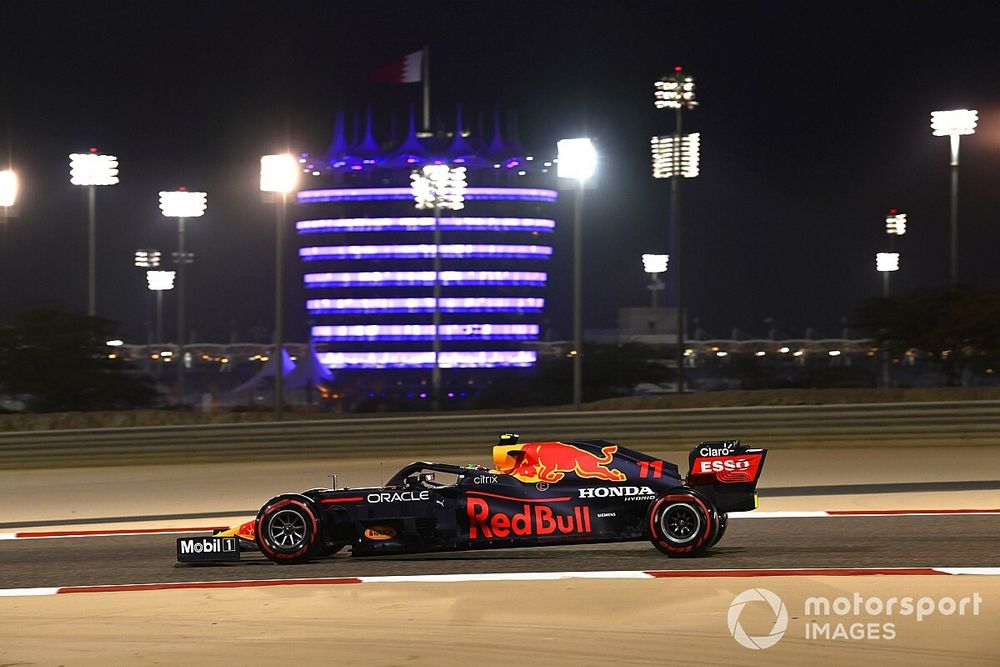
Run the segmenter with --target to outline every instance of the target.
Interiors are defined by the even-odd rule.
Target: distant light
[[[394,187],[396,188],[349,188],[299,191],[297,195],[299,203],[342,201],[366,201],[411,200],[413,196],[411,188]],[[535,188],[474,187],[465,189],[465,200],[501,200],[555,202],[558,198],[558,194],[555,190]]]
[[[159,196],[159,206],[163,215],[167,217],[189,218],[202,216],[207,208],[207,194],[203,192],[189,192],[182,188],[177,191],[160,191]]]
[[[547,259],[552,255],[553,249],[549,246],[494,244],[443,244],[439,246],[432,244],[415,244],[413,245],[329,246],[300,248],[299,255],[305,261],[368,259],[393,259],[432,258],[439,253],[442,258],[479,258],[483,257],[500,258]]]
[[[893,272],[899,270],[899,253],[883,253],[876,253],[876,270],[880,272]]]
[[[18,192],[18,181],[16,173],[11,170],[0,171],[0,206],[5,207],[10,207],[14,205],[16,201]]]
[[[669,258],[669,254],[643,254],[642,259],[645,272],[653,274],[660,274],[667,271]]]
[[[116,347],[121,346],[125,343],[122,340],[118,339],[114,339],[112,340],[108,340],[106,343],[107,346]]]
[[[700,173],[700,133],[692,133],[679,138],[675,135],[654,136],[651,140],[652,164],[652,170],[654,178],[667,178],[679,176],[687,178],[697,177]]]
[[[757,351],[754,355],[758,357],[762,357],[766,356],[766,352],[764,351]]]
[[[790,352],[790,348],[786,347],[780,347],[778,351],[783,354],[788,354],[786,353]]]
[[[163,291],[170,290],[174,288],[175,271],[151,270],[146,272],[148,289],[152,291]]]
[[[907,218],[907,214],[903,213],[897,213],[895,209],[891,209],[886,219],[886,230],[887,234],[901,236],[906,233]]]
[[[597,169],[597,153],[592,141],[588,138],[561,139],[557,142],[558,158],[557,176],[561,178],[572,178],[582,182],[590,178]]]
[[[683,74],[682,68],[675,67],[674,72],[666,75],[654,83],[654,104],[657,109],[677,109],[681,108],[694,109],[699,104],[696,100],[694,78],[688,74]]]
[[[416,367],[429,368],[434,366],[434,351],[426,352],[328,352],[317,355],[321,364],[331,368],[387,368]],[[537,362],[537,352],[526,351],[445,351],[439,353],[438,364],[441,368],[482,368],[505,367],[531,367]]]
[[[839,350],[829,350],[828,355],[832,357],[836,357],[841,355],[841,351]]]
[[[803,356],[804,352],[805,351],[800,349],[793,353],[794,358],[795,357],[798,357]]]
[[[433,164],[426,165],[420,170],[416,170],[411,173],[411,191],[417,209],[430,209],[437,208],[453,210],[459,210],[464,208],[465,193],[467,188],[465,167],[457,167],[453,168],[446,165]]]
[[[312,339],[316,341],[403,340],[434,340],[434,324],[401,324],[397,325],[379,324],[362,324],[358,325],[315,326],[311,328]],[[441,324],[439,330],[440,338],[444,340],[533,340],[538,339],[540,328],[538,324]]]
[[[161,260],[161,254],[158,250],[152,249],[140,249],[135,251],[134,256],[134,266],[138,268],[155,268],[160,266]]]
[[[304,274],[304,283],[307,288],[340,287],[420,286],[432,286],[435,281],[435,271],[393,271],[373,272],[310,273]],[[545,286],[547,279],[546,272],[503,271],[443,271],[439,273],[442,285],[466,285]]]
[[[964,109],[945,111],[936,111],[931,113],[931,126],[934,136],[970,135],[974,133],[978,120],[978,111]]]
[[[306,301],[307,310],[313,314],[338,313],[426,313],[434,311],[434,297],[352,298],[328,299],[310,299]],[[541,312],[546,304],[543,297],[447,297],[440,299],[440,311],[445,312]]]
[[[100,154],[92,152],[83,154],[75,153],[69,155],[71,170],[71,183],[75,185],[100,186],[117,184],[119,180],[118,175],[118,161],[116,156]]]
[[[320,233],[334,231],[353,232],[398,231],[432,231],[435,225],[434,217],[396,217],[392,218],[348,218],[301,220],[296,223],[298,234]],[[468,217],[446,217],[439,220],[439,225],[442,230],[471,231],[522,231],[553,232],[555,228],[554,219],[540,218]]]
[[[161,357],[171,357],[173,356],[173,352],[171,351],[162,351],[160,354]]]
[[[729,353],[725,351],[720,351],[716,352],[716,357],[724,357],[728,356]]]
[[[298,162],[291,154],[281,154],[279,155],[265,155],[260,158],[260,191],[267,192],[288,193],[295,190],[298,182],[299,172]]]

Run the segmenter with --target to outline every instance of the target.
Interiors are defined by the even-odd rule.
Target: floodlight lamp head
[[[667,271],[669,258],[669,254],[643,254],[642,259],[644,267],[644,271],[651,274],[660,274]]]
[[[187,218],[203,216],[207,207],[207,194],[203,192],[195,192],[183,190],[175,191],[160,191],[159,196],[159,206],[163,215],[167,217]]]
[[[944,111],[935,111],[931,113],[931,127],[934,136],[948,136],[969,135],[974,133],[978,122],[978,111],[965,109]]]
[[[0,171],[0,207],[12,207],[16,203],[18,191],[18,183],[17,174],[11,170]]]
[[[591,138],[573,138],[557,141],[557,148],[558,152],[557,173],[558,177],[576,179],[582,183],[592,177],[596,170],[598,161],[597,151]]]
[[[899,253],[884,253],[876,253],[876,269],[880,272],[893,272],[899,270]]]
[[[295,190],[297,186],[301,169],[297,159],[288,154],[262,156],[260,160],[260,190],[264,192],[289,193]]]
[[[70,166],[71,184],[76,185],[96,186],[113,185],[119,183],[118,172],[118,160],[116,156],[91,152],[87,153],[78,153],[70,154]]]
[[[694,78],[689,74],[684,72],[682,68],[678,67],[654,83],[654,104],[657,109],[695,109],[698,105],[696,98]]]

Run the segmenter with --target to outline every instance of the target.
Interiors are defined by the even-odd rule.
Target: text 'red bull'
[[[590,507],[586,506],[574,506],[572,515],[558,514],[549,506],[522,504],[522,511],[511,514],[500,511],[491,511],[488,502],[482,499],[469,497],[466,504],[470,539],[482,539],[505,538],[511,536],[541,536],[559,534],[591,533]]]

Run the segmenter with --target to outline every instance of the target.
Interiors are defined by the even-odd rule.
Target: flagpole
[[[429,53],[429,46],[423,46],[422,69],[423,93],[423,123],[425,132],[429,132],[431,128],[430,119],[430,104]]]

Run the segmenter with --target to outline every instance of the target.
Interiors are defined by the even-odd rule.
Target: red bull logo
[[[559,442],[545,442],[511,446],[499,446],[495,448],[494,457],[497,468],[522,481],[531,483],[538,482],[553,483],[561,481],[567,474],[574,474],[581,478],[621,482],[626,480],[626,475],[619,470],[609,467],[618,448],[617,445],[609,445],[601,448],[601,456],[576,446]]]
[[[551,507],[541,504],[522,504],[519,512],[515,511],[510,513],[492,509],[485,499],[468,497],[466,507],[469,526],[469,536],[471,540],[482,539],[507,538],[513,536],[537,536],[591,533],[591,523],[590,508],[586,506],[577,506],[573,508],[573,514],[563,514],[555,512]]]

